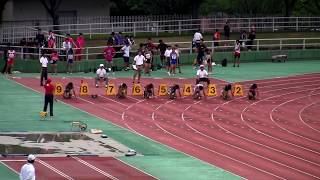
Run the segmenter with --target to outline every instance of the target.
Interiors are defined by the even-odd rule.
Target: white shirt
[[[68,50],[68,49],[72,48],[72,45],[70,41],[66,42],[67,41],[64,41],[62,46],[64,50]]]
[[[98,77],[102,77],[101,78],[105,77],[106,73],[107,74],[105,69],[103,68],[104,69],[98,68],[100,69],[97,69],[96,73]]]
[[[208,77],[208,74],[206,70],[204,69],[203,68],[202,72],[200,68],[197,72],[197,76],[200,78]]]
[[[42,66],[43,67],[47,67],[48,61],[47,57],[42,57],[40,58],[40,62]]]
[[[201,33],[197,32],[194,34],[194,36],[193,41],[196,42],[197,41],[201,41],[199,40],[203,39],[203,37]]]
[[[134,60],[136,65],[142,65],[145,60],[145,57],[142,55],[139,55],[135,56]]]
[[[126,57],[130,57],[130,52],[131,46],[124,46],[120,49],[123,51],[124,51],[124,52],[123,56]]]
[[[20,180],[35,180],[35,169],[33,165],[34,164],[26,163],[28,164],[24,164],[21,169],[20,176]]]
[[[172,51],[173,50],[168,49],[166,50],[164,55],[166,56],[164,57],[170,57],[170,55]]]
[[[234,50],[235,52],[240,53],[240,42],[238,45],[236,42]]]

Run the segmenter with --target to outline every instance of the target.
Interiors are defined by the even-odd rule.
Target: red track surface
[[[147,175],[142,172],[135,169],[123,163],[116,159],[109,157],[66,157],[68,158],[54,157],[51,158],[47,157],[42,157],[37,159],[35,164],[36,174],[36,178],[40,180],[45,180],[52,179],[56,180],[63,179],[67,179],[71,180],[73,179],[86,180],[90,179],[97,180],[114,179],[112,180],[123,179],[127,180],[132,179],[144,179],[142,180],[155,179]],[[2,158],[3,162],[18,173],[25,162],[25,158]]]
[[[144,100],[140,97],[131,97],[120,101],[110,97],[102,97],[95,101],[85,96],[77,100],[63,101],[67,103],[143,135],[170,146],[176,149],[249,179],[320,179],[320,129],[319,125],[320,83],[320,74],[311,74],[291,77],[255,81],[259,86],[261,96],[259,100],[249,102],[246,97],[235,98],[230,101],[223,101],[217,97],[210,98],[200,101],[195,101],[188,97],[172,101],[162,97],[156,99]],[[39,80],[31,78],[15,79],[15,80],[38,91],[44,91],[39,85]],[[154,84],[166,82],[170,84],[169,80],[152,80]],[[130,83],[130,79],[116,79],[116,83],[124,82]],[[95,93],[104,94],[102,89],[90,88]],[[179,80],[179,84],[188,83],[193,83],[194,80]],[[53,79],[65,84],[71,79]],[[80,79],[72,80],[79,86]],[[246,87],[252,82],[241,83]]]

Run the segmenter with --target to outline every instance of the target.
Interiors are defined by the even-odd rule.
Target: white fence
[[[129,33],[135,36],[139,33],[150,33],[157,37],[161,33],[174,33],[179,34],[191,32],[200,29],[203,33],[208,32],[212,32],[218,29],[223,32],[223,28],[227,19],[230,23],[231,32],[239,32],[243,30],[249,31],[253,25],[257,31],[275,32],[273,31],[320,31],[320,17],[263,17],[261,18],[212,18],[167,20],[160,21],[146,20],[148,21],[107,22],[93,23],[71,24],[63,24],[55,27],[59,29],[56,33],[64,34],[67,33],[76,34],[80,33],[87,34],[91,39],[91,35],[108,34],[112,32],[120,32]],[[0,43],[7,43],[5,42],[18,43],[23,38],[34,38],[36,34],[35,28],[40,28],[45,31],[49,31],[51,29],[55,29],[53,25],[46,25],[44,26],[24,26],[4,27],[0,28]]]
[[[320,49],[320,38],[279,38],[275,39],[258,39],[254,40],[252,47],[253,52],[254,51],[273,50],[277,51],[293,49],[302,49],[300,50],[309,49]],[[41,49],[34,47],[10,46],[15,49],[17,55],[22,59],[24,59],[26,55],[28,60],[31,56],[31,59],[38,59],[40,56]],[[234,47],[235,40],[224,40],[220,41],[216,41],[214,42],[219,42],[219,46],[213,47],[214,41],[207,41],[205,43],[209,49],[213,49],[213,51],[220,52],[232,52]],[[106,46],[101,46],[97,47],[86,47],[82,50],[82,54],[79,54],[85,59],[96,59],[103,58],[103,50]],[[182,53],[186,54],[190,54],[194,52],[194,48],[192,47],[191,42],[168,42],[167,45],[178,45]],[[241,51],[248,51],[248,46],[243,46]],[[135,54],[138,47],[133,47],[133,54]],[[5,48],[5,45],[0,45],[0,48]],[[58,52],[62,49],[58,48],[56,49]],[[121,52],[117,52],[118,54],[122,54]]]

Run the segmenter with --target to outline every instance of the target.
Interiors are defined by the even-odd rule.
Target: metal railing
[[[244,43],[242,46],[242,51],[248,51],[249,49],[253,51],[262,51],[271,50],[278,51],[294,49],[302,49],[300,50],[309,49],[320,49],[320,38],[278,38],[274,39],[255,39],[252,45],[249,46],[248,43]],[[42,48],[22,46],[11,46],[16,52],[16,53],[20,59],[29,59],[31,56],[31,59],[38,59],[42,50],[47,48]],[[220,41],[205,41],[207,48],[211,49],[215,52],[233,52],[235,40],[222,40]],[[82,58],[88,60],[93,59],[103,59],[103,49],[107,46],[99,46],[95,47],[83,47],[81,54],[77,54],[85,58]],[[169,42],[165,44],[172,46],[177,44],[182,54],[192,54],[195,50],[191,42]],[[135,54],[138,48],[134,46],[131,55]],[[60,53],[63,50],[58,46],[55,50]],[[122,58],[122,52],[117,51],[118,56]],[[214,46],[214,42],[218,42],[220,46]],[[2,49],[6,47],[5,45],[0,45]],[[243,42],[249,42],[251,40],[243,40]],[[23,56],[30,56],[27,58]],[[65,56],[64,54],[59,56]]]
[[[264,31],[268,32],[281,31],[320,31],[320,17],[261,17],[259,18],[210,18],[175,20],[153,21],[146,21],[110,22],[75,24],[64,24],[56,26],[51,25],[39,26],[32,26],[4,27],[0,28],[0,43],[10,42],[17,43],[23,38],[34,38],[36,34],[35,28],[40,28],[43,30],[48,31],[51,29],[58,28],[57,33],[63,34],[68,33],[75,34],[82,33],[88,35],[91,39],[92,35],[109,34],[112,32],[120,32],[129,33],[135,36],[139,33],[151,33],[155,36],[157,36],[161,33],[175,33],[180,35],[184,33],[192,32],[199,29],[204,33],[207,32],[212,32],[218,29],[222,32],[226,21],[229,20],[231,32],[239,32],[243,30],[249,31],[254,27],[256,31]]]

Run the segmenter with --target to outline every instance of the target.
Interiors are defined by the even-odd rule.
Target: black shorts
[[[50,64],[57,64],[57,61],[52,60],[51,59]]]
[[[151,59],[146,59],[146,63],[151,63]]]
[[[127,57],[124,56],[123,59],[125,63],[129,63],[129,59],[131,58]]]

